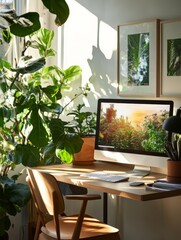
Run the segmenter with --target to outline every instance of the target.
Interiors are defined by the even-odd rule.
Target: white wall
[[[162,20],[181,17],[181,0],[175,0],[110,0],[67,0],[70,7],[70,16],[63,29],[59,30],[58,48],[60,49],[60,54],[58,57],[59,64],[64,68],[74,64],[82,66],[83,74],[82,85],[92,76],[92,92],[87,99],[82,99],[92,110],[96,110],[97,99],[100,97],[106,97],[117,98],[117,25],[131,21],[142,20],[153,18],[158,18]],[[180,228],[181,210],[180,205],[181,197],[176,197],[167,199],[157,200],[146,202],[141,202],[125,199],[119,199],[114,196],[109,196],[109,223],[115,225],[120,228],[123,236],[123,240],[171,240],[181,240],[181,235]],[[172,98],[176,107],[181,106],[181,99]]]
[[[125,1],[121,0],[99,0],[95,1],[85,0],[67,0],[70,7],[70,16],[63,29],[59,27],[59,34],[58,47],[60,50],[60,54],[58,57],[58,61],[63,68],[65,68],[71,65],[76,64],[80,65],[83,70],[83,80],[82,78],[83,85],[91,76],[92,84],[92,94],[88,96],[89,103],[84,99],[87,105],[91,107],[94,111],[96,109],[97,99],[100,97],[117,97],[117,26],[131,21],[143,20],[157,18],[162,19],[160,20],[171,19],[181,17],[180,11],[181,7],[181,1],[177,0],[172,1],[166,0],[153,1],[143,0],[129,0]],[[176,107],[180,106],[179,100],[174,98]]]

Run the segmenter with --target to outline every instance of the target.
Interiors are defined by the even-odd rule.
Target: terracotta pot
[[[81,151],[75,154],[74,155],[74,159],[73,164],[76,165],[88,165],[93,163],[94,161],[94,151],[95,141],[95,137],[86,137],[81,139],[84,141]]]
[[[167,162],[167,180],[168,182],[177,183],[181,183],[181,161],[174,161],[170,159]]]

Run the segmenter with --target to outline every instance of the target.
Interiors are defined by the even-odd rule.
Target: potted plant
[[[17,182],[17,175],[10,177],[9,172],[15,169],[17,165],[21,164],[25,166],[35,166],[39,165],[60,163],[64,161],[68,163],[72,162],[74,153],[79,151],[82,145],[82,141],[80,136],[69,131],[68,122],[61,120],[61,115],[70,102],[82,95],[86,95],[89,90],[88,86],[75,90],[75,94],[68,104],[62,106],[61,102],[62,96],[62,92],[71,89],[71,85],[81,74],[81,68],[78,66],[72,66],[65,70],[53,65],[50,66],[46,65],[46,59],[55,56],[55,51],[50,47],[54,36],[54,32],[41,28],[38,12],[26,13],[18,17],[13,9],[0,12],[0,17],[6,21],[6,25],[0,25],[2,32],[1,44],[7,43],[10,44],[13,38],[17,36],[22,38],[23,48],[15,55],[19,56],[13,61],[8,61],[7,58],[0,58],[0,87],[1,91],[0,106],[0,164],[1,168],[0,181],[0,238],[4,239],[11,224],[8,218],[9,213],[14,216],[26,203],[30,195],[26,185]],[[51,13],[56,14],[56,22],[59,26],[65,22],[69,14],[68,6],[64,0],[57,1],[45,0],[41,0]],[[30,55],[31,49],[36,49],[38,57]]]
[[[167,180],[168,182],[181,183],[181,135],[179,134],[174,134],[172,142],[167,142],[166,147],[166,151],[169,158],[169,159],[167,162]]]
[[[163,125],[163,129],[168,131],[168,132],[172,133],[172,139],[166,143],[166,151],[169,158],[169,159],[167,162],[167,181],[170,182],[181,183],[181,109],[180,107],[177,111],[176,116],[171,116],[164,121]]]
[[[77,153],[74,154],[74,159],[73,163],[77,165],[83,165],[92,164],[94,160],[94,150],[95,140],[96,120],[96,113],[94,112],[86,111],[82,111],[85,106],[85,104],[78,104],[76,109],[69,113],[68,116],[73,116],[73,120],[71,122],[71,131],[74,133],[78,133],[81,137],[83,141],[83,144],[81,149],[82,150]]]

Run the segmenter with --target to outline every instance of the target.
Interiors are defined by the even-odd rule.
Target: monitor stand
[[[131,176],[144,177],[150,174],[150,170],[151,171],[149,166],[141,166],[135,165],[133,170],[131,170],[127,172],[128,176]]]

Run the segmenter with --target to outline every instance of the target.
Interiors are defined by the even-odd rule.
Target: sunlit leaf
[[[64,162],[66,162],[68,164],[72,162],[73,160],[73,150],[70,145],[69,147],[67,147],[63,149],[62,149],[58,147],[57,146],[56,152],[56,156]]]
[[[2,34],[3,38],[6,43],[10,43],[11,39],[12,39],[12,35],[10,31],[6,29],[7,30],[3,30]]]
[[[64,78],[66,81],[71,79],[79,75],[81,75],[82,71],[82,69],[78,66],[72,66],[70,67],[64,71],[65,75]]]

